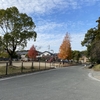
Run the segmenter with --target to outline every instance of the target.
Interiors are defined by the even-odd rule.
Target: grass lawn
[[[16,66],[8,67],[8,69],[7,69],[7,74],[14,74],[15,73],[16,74],[16,73],[21,73],[21,67],[15,67]],[[6,74],[6,67],[4,66],[3,67],[0,67],[0,75],[5,75]],[[24,67],[22,71],[25,72],[25,71],[28,71],[29,69],[26,70]],[[31,69],[30,70],[31,70]]]
[[[5,75],[6,74],[6,70],[5,67],[0,67],[0,75]]]
[[[51,69],[56,67],[54,66],[59,67],[68,67],[72,65],[72,64],[65,63],[65,64],[54,63],[50,63],[40,62],[41,63],[37,62],[34,62],[33,66],[34,66],[32,69],[32,63],[30,62],[23,62],[23,68],[20,66],[22,66],[22,62],[15,62],[14,61],[13,66],[8,66],[7,69],[7,73],[6,70],[6,63],[1,63],[0,68],[0,77],[4,75],[8,76],[6,75],[10,75],[14,74],[12,75],[16,74],[14,75],[18,74],[32,72],[44,70],[46,70]]]
[[[93,70],[98,71],[100,71],[100,64],[96,65],[93,67]]]
[[[39,66],[34,66],[33,68],[29,66],[24,66],[23,69],[20,65],[19,67],[17,66],[11,66],[13,67],[8,66],[7,71],[7,75],[16,74],[18,74],[30,72],[34,71],[32,72],[42,70],[50,69],[50,67],[47,67],[43,66],[39,68]],[[6,75],[6,66],[0,66],[0,76]]]

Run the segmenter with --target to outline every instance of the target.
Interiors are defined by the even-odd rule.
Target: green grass
[[[0,67],[0,75],[5,75],[6,71],[4,66],[2,67]]]
[[[100,64],[96,65],[93,67],[93,70],[98,71],[100,71]]]
[[[17,67],[8,67],[7,74],[9,74],[20,73],[21,71],[21,69]],[[0,75],[5,75],[6,73],[6,67],[4,66],[2,67],[0,67]]]

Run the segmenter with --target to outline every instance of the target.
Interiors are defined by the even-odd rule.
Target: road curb
[[[100,80],[94,77],[92,73],[89,73],[88,76],[92,79],[96,81],[99,81],[100,83]]]
[[[0,78],[0,81],[10,80],[11,79],[23,77],[33,75],[41,73],[48,72],[53,70],[57,68],[52,68],[48,70],[45,70],[33,72],[23,74],[19,74],[17,75],[11,76]]]

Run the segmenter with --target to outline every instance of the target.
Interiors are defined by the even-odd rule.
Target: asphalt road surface
[[[100,82],[94,80],[89,77],[88,76],[89,70],[85,69],[83,69],[83,66],[72,66],[74,67],[59,68],[47,71],[39,72],[34,74],[30,74],[21,76],[13,77],[6,79],[0,79],[0,100],[100,100]]]

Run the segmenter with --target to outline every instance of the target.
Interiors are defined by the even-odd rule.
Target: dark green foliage
[[[98,23],[97,27],[89,29],[85,35],[85,37],[81,44],[83,45],[81,46],[86,46],[87,48],[87,52],[88,58],[89,56],[92,62],[100,63],[100,17],[96,22]]]
[[[0,10],[0,29],[1,31],[2,29],[1,34],[4,36],[0,37],[0,42],[5,50],[7,50],[8,53],[11,59],[12,59],[13,56],[15,51],[17,48],[19,46],[23,48],[26,46],[27,46],[27,40],[29,40],[33,38],[35,40],[37,36],[36,32],[34,31],[35,25],[33,21],[31,20],[33,19],[26,14],[24,13],[19,13],[18,9],[16,7],[12,7],[10,8],[5,9],[7,10],[1,9]]]
[[[78,62],[80,57],[81,57],[81,55],[80,51],[75,50],[73,51],[72,52],[72,58],[73,60]]]

